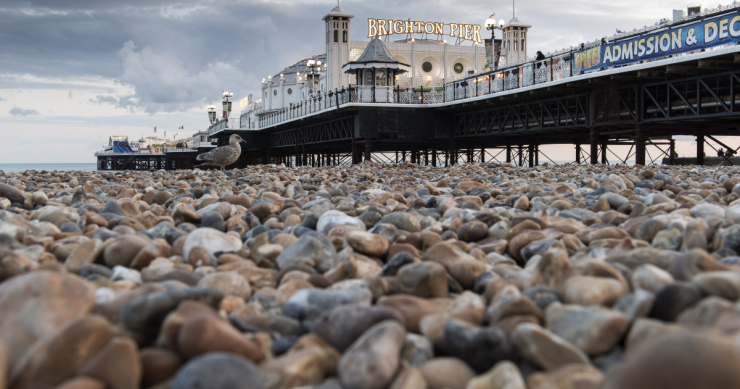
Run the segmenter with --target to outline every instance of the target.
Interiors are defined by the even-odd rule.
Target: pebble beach
[[[406,164],[366,164],[319,168],[266,165],[223,171],[0,171],[0,389],[50,388],[263,389],[559,389],[738,388],[740,379],[740,167],[561,165],[517,167],[506,164],[472,164],[444,168]]]

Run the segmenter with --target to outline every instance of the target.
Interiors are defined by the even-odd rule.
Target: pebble
[[[583,165],[522,167],[491,163],[439,168],[409,164],[362,164],[353,166],[292,168],[281,165],[262,165],[228,171],[0,172],[0,376],[11,387],[57,387],[288,388],[486,388],[643,387],[738,386],[734,371],[740,317],[733,307],[740,298],[740,200],[740,169],[734,167]],[[60,349],[80,357],[59,357]]]

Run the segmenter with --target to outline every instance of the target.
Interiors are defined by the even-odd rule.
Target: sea
[[[27,170],[33,170],[40,171],[44,170],[49,171],[93,171],[97,170],[97,163],[15,163],[17,164],[0,163],[0,171],[9,172],[23,172]],[[572,161],[554,161],[558,164],[564,164]],[[634,165],[634,160],[627,161],[627,165]],[[540,160],[540,163],[549,162]]]
[[[40,171],[44,170],[49,171],[92,171],[97,170],[97,163],[0,163],[0,170],[6,172],[23,172],[27,170],[33,170]]]

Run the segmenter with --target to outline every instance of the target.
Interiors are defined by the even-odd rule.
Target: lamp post
[[[310,93],[315,93],[315,71],[318,67],[319,73],[321,69],[321,61],[313,60],[308,60],[307,63],[307,67],[311,68],[311,80],[312,78]]]
[[[232,102],[230,100],[229,102],[229,97],[233,97],[233,93],[232,93],[224,91],[222,93],[223,102],[222,100],[223,112],[223,118],[227,118],[231,111],[232,106]]]
[[[214,105],[210,105],[206,108],[208,108],[208,115],[210,123],[213,124],[216,118],[216,108]]]
[[[497,25],[494,12],[486,21],[484,26],[491,31],[491,39],[486,39],[485,41],[487,61],[489,65],[489,69],[497,70],[499,58],[501,50],[501,40],[496,41],[495,36],[495,29],[502,29],[505,23],[503,19],[499,20]]]

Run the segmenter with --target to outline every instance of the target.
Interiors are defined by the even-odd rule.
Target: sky
[[[153,127],[158,127],[158,133],[190,135],[208,126],[206,106],[220,102],[221,90],[233,92],[236,101],[252,93],[259,93],[261,79],[299,60],[325,51],[322,17],[336,5],[334,1],[204,0],[1,0],[0,8],[0,163],[95,163],[94,152],[102,148],[110,135],[128,135],[130,139],[153,135]],[[688,3],[669,0],[565,0],[553,1],[521,0],[516,3],[516,17],[533,26],[529,34],[530,55],[538,50],[547,52],[614,34],[615,30],[632,30],[672,16],[672,9],[685,9]],[[374,0],[370,1],[341,1],[341,8],[355,16],[351,30],[351,40],[367,40],[367,18],[427,20],[454,23],[483,24],[492,12],[508,20],[512,14],[512,3],[505,1]],[[543,148],[553,160],[573,159],[573,151],[567,147]],[[678,142],[678,155],[691,155],[694,145],[688,137]]]

